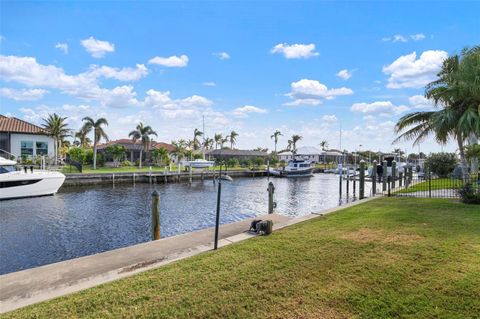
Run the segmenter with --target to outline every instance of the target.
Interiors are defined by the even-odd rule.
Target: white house
[[[344,154],[342,152],[335,150],[328,150],[324,151],[319,149],[315,147],[307,146],[297,148],[296,157],[305,159],[310,161],[314,163],[323,163],[334,162],[338,163],[343,162],[343,158]],[[285,151],[287,152],[282,152],[278,154],[278,160],[287,162],[293,159],[292,151]]]
[[[45,155],[50,157],[54,156],[54,139],[48,136],[43,128],[14,117],[7,117],[0,114],[0,156],[6,157],[9,153],[13,155],[18,159],[24,157],[31,158],[38,155]]]

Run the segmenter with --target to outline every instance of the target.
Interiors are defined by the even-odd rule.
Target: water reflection
[[[187,184],[151,185],[147,184],[104,186],[69,188],[64,188],[55,196],[4,201],[0,203],[1,216],[0,225],[0,274],[83,256],[144,242],[150,240],[150,193],[156,188],[160,194],[161,220],[161,236],[165,237],[214,226],[216,195],[216,188],[211,179]],[[337,206],[340,199],[338,195],[338,176],[317,174],[313,178],[301,179],[271,179],[275,186],[276,212],[287,215],[298,216]],[[228,223],[267,213],[267,178],[242,178],[223,183],[222,198],[221,223]]]

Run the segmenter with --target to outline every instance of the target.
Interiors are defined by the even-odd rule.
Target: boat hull
[[[51,195],[55,194],[62,185],[65,179],[65,175],[55,172],[49,172],[45,174],[23,174],[15,176],[8,176],[0,178],[0,200],[40,196]]]
[[[272,169],[268,172],[274,176],[281,177],[295,178],[300,177],[312,177],[313,175],[313,168],[307,168],[309,169],[295,170],[278,170]]]

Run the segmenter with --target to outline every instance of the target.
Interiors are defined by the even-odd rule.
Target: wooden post
[[[402,187],[403,183],[403,172],[399,172],[399,187]]]
[[[189,182],[191,185],[192,181],[192,168],[190,164],[189,166]]]
[[[391,188],[392,190],[395,189],[396,179],[397,171],[396,166],[396,162],[394,159],[392,162],[392,175],[391,184],[392,182]]]
[[[339,176],[339,202],[341,202],[342,198],[342,173],[340,173]]]
[[[133,173],[133,184],[135,187],[135,177],[136,177],[135,173]]]
[[[152,226],[152,240],[156,240],[160,239],[160,206],[159,208],[160,201],[160,196],[157,190],[152,191]]]
[[[365,187],[365,166],[366,164],[364,160],[362,159],[360,162],[360,169],[359,176],[360,180],[359,185],[359,198],[360,200],[364,199]]]
[[[377,172],[377,165],[378,165],[376,160],[373,161],[372,176],[372,195],[375,196],[376,194],[376,190]]]
[[[383,170],[382,179],[382,190],[383,192],[387,190],[387,184],[388,174],[387,170],[388,170],[387,162],[385,159],[382,163]]]
[[[270,162],[271,161],[267,160],[267,176],[269,179],[270,175]]]
[[[274,192],[275,188],[272,182],[269,182],[268,187],[268,214],[273,214],[274,206]]]

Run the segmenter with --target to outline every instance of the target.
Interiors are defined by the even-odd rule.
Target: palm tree
[[[401,133],[395,142],[401,139],[414,140],[414,145],[419,143],[429,135],[434,135],[438,143],[445,144],[450,137],[456,139],[460,156],[464,179],[468,179],[468,166],[466,158],[464,142],[468,138],[475,141],[480,134],[480,79],[478,72],[480,65],[480,46],[469,49],[463,49],[461,56],[455,55],[448,58],[443,62],[442,68],[438,75],[438,79],[427,85],[425,96],[434,101],[435,105],[442,109],[435,111],[409,113],[398,120],[395,131]]]
[[[277,144],[280,136],[282,136],[282,133],[278,130],[276,130],[273,134],[272,136],[271,134],[271,139],[274,139],[274,144],[275,146],[274,151],[276,157],[277,151]]]
[[[233,148],[233,147],[236,143],[236,138],[237,138],[239,134],[233,130],[232,130],[228,137],[230,142],[231,148],[232,150]]]
[[[87,136],[88,132],[83,129],[85,128],[81,128],[78,132],[76,132],[74,136],[75,140],[75,141],[74,144],[78,146],[84,147],[89,147],[89,146],[91,143],[91,141],[89,137]],[[78,139],[78,143],[76,140],[76,139]]]
[[[180,162],[183,157],[185,153],[185,145],[184,140],[179,140],[178,142],[174,141],[172,141],[172,145],[174,146],[174,150],[171,152],[177,159],[177,163],[181,163]]]
[[[198,137],[203,136],[203,132],[195,128],[194,132],[193,145],[193,150],[196,150],[200,148],[200,143],[198,139]]]
[[[298,135],[293,135],[290,141],[291,141],[291,147],[290,145],[293,156],[294,155],[295,155],[297,151],[296,144],[298,141],[302,139],[302,136]]]
[[[82,130],[86,132],[87,135],[93,128],[94,133],[94,137],[93,142],[94,146],[93,163],[93,168],[95,171],[96,167],[97,147],[97,145],[103,137],[106,141],[108,141],[108,137],[104,130],[103,129],[102,125],[107,125],[108,127],[108,121],[104,118],[100,118],[95,121],[90,117],[85,117],[81,120],[85,122],[84,123]]]
[[[58,160],[59,150],[64,139],[66,137],[70,135],[70,131],[67,127],[66,121],[67,117],[62,117],[54,113],[53,115],[49,114],[47,118],[43,119],[44,123],[43,126],[46,131],[48,135],[54,139],[54,162],[57,166]]]
[[[220,145],[223,138],[222,134],[218,133],[217,135],[217,132],[214,136],[215,145],[215,149],[217,149],[219,145]]]
[[[229,136],[225,136],[227,137],[221,139],[220,142],[220,148],[223,149],[225,143],[228,143],[229,139]]]
[[[212,138],[207,138],[209,137],[205,138],[204,142],[203,143],[203,147],[208,150],[209,149],[211,149],[213,147],[214,141]]]
[[[328,147],[328,142],[325,140],[324,140],[319,143],[321,144],[319,144],[323,151],[325,151]]]
[[[149,126],[146,126],[141,122],[137,125],[136,130],[134,130],[129,133],[129,137],[132,137],[132,139],[134,143],[139,140],[141,140],[141,145],[139,163],[139,168],[142,168],[142,154],[144,150],[147,151],[149,150],[151,140],[149,135],[153,135],[158,136],[156,132]]]

